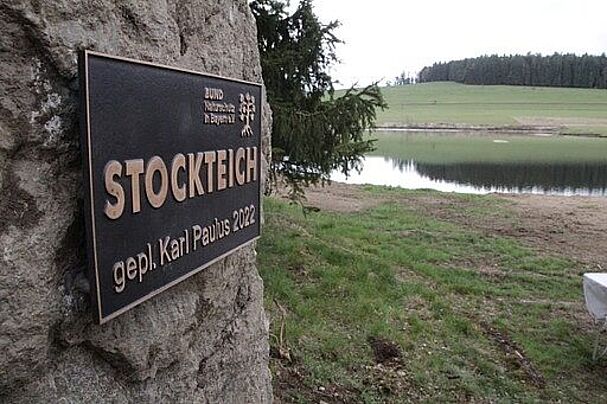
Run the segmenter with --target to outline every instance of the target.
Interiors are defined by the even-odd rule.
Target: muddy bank
[[[387,124],[376,128],[377,131],[390,132],[427,132],[432,133],[436,132],[445,133],[485,133],[516,134],[526,134],[533,135],[538,133],[556,135],[560,133],[561,127],[555,126],[539,126],[517,125],[491,126],[481,125],[477,126],[473,125],[443,124],[430,124],[408,125]]]
[[[449,124],[418,124],[414,125],[388,124],[377,127],[376,131],[389,132],[437,133],[474,134],[484,133],[486,134],[515,135],[544,136],[568,136],[591,137],[607,137],[605,134],[592,132],[592,129],[571,131],[567,126],[558,125],[554,122],[549,126],[547,121],[547,125],[495,125],[497,126],[483,125]],[[590,125],[584,125],[585,128]]]

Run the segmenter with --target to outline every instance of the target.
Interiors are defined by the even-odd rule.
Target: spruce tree
[[[354,169],[358,169],[362,156],[373,148],[373,141],[365,138],[365,131],[373,127],[376,117],[376,108],[385,108],[386,104],[376,83],[360,89],[353,88],[336,93],[331,76],[328,71],[330,66],[337,62],[335,46],[341,42],[333,33],[338,24],[337,20],[324,25],[314,13],[311,0],[301,0],[294,12],[289,13],[284,2],[272,0],[255,0],[249,4],[256,19],[262,68],[268,99],[273,111],[271,179],[283,178],[289,186],[292,198],[303,195],[303,187],[312,184],[325,183],[333,170],[339,170],[347,175]]]
[[[565,54],[555,53],[549,56],[529,53],[525,56],[520,55],[500,56],[495,55],[451,61],[446,63],[437,63],[423,68],[418,75],[418,82],[445,81],[453,81],[468,84],[475,84],[492,85],[496,84],[511,85],[542,86],[596,88],[607,89],[607,57],[601,56]]]

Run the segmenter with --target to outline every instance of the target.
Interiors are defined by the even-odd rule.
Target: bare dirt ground
[[[581,263],[590,271],[599,271],[607,269],[607,198],[593,197],[573,197],[518,194],[494,194],[485,197],[481,200],[456,194],[433,192],[391,193],[379,194],[365,191],[364,186],[333,183],[324,187],[309,188],[306,193],[306,205],[324,210],[346,212],[361,211],[387,201],[401,202],[422,213],[490,234],[513,237],[539,252],[560,255]],[[478,209],[488,197],[498,200],[497,209]]]
[[[567,256],[575,260],[595,267],[594,270],[607,269],[607,199],[603,198],[573,197],[526,195],[498,196],[513,203],[512,207],[518,216],[518,224],[509,228],[505,227],[499,230],[510,236],[514,236],[523,239],[526,243],[543,250]]]

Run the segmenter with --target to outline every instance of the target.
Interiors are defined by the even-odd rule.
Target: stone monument
[[[92,320],[85,248],[82,166],[79,138],[77,51],[85,49],[254,82],[262,82],[254,19],[245,0],[208,0],[128,1],[25,0],[0,3],[0,280],[0,402],[200,402],[255,403],[272,401],[271,380],[268,368],[268,325],[263,308],[263,286],[257,270],[254,245],[244,248],[107,323],[99,326]],[[270,110],[263,100],[262,142],[265,168],[269,149]]]

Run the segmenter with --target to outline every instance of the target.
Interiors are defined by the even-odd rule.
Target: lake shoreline
[[[565,128],[561,127],[545,126],[512,125],[498,126],[468,125],[440,124],[431,124],[401,125],[384,125],[375,127],[373,131],[392,132],[431,133],[477,134],[484,133],[491,135],[497,134],[504,135],[552,136],[568,136],[598,138],[607,138],[607,135],[603,134],[590,132],[586,133],[582,132],[576,133],[563,132]]]
[[[408,190],[396,187],[350,184],[332,181],[329,185],[307,188],[305,205],[317,209],[343,213],[363,211],[387,202],[396,202],[403,203],[424,214],[492,234],[507,235],[521,240],[539,251],[564,254],[597,270],[607,265],[607,198],[603,197],[494,193],[480,195],[462,194],[429,190]],[[517,220],[502,221],[493,217],[462,215],[477,198],[495,201],[504,205],[504,209],[510,211]],[[594,240],[589,245],[588,240]]]

